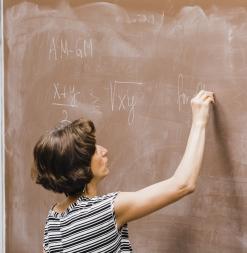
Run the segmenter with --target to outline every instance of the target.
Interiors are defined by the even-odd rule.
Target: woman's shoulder
[[[50,209],[47,218],[51,217],[55,218],[59,218],[67,216],[70,212],[74,210],[79,208],[83,208],[85,210],[89,208],[93,208],[94,206],[96,207],[101,204],[107,204],[105,203],[112,205],[115,199],[119,192],[111,192],[103,195],[96,196],[92,197],[89,197],[81,195],[76,201],[69,205],[65,207],[59,208],[60,206],[56,204],[53,205]]]

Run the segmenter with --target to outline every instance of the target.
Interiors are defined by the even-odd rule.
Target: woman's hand
[[[214,94],[213,92],[201,90],[195,97],[191,99],[191,103],[193,118],[192,122],[194,123],[192,124],[206,126],[209,118],[209,116],[210,102],[211,102],[215,103]]]

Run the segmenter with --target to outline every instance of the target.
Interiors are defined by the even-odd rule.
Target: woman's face
[[[103,178],[109,174],[109,171],[107,163],[108,162],[107,153],[108,152],[107,149],[99,145],[96,145],[96,150],[91,160],[91,167],[94,177],[98,179],[102,179]]]

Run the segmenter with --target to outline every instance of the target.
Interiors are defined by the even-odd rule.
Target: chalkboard
[[[45,218],[51,205],[64,197],[47,191],[32,182],[30,176],[33,146],[41,134],[48,131],[60,121],[71,121],[82,116],[94,120],[97,131],[97,142],[108,148],[111,173],[101,186],[102,193],[117,191],[134,191],[171,176],[182,158],[190,128],[191,120],[190,99],[201,89],[212,90],[216,93],[217,104],[212,111],[207,130],[206,146],[202,169],[195,193],[151,215],[130,224],[130,237],[135,253],[161,253],[165,252],[180,253],[242,253],[247,252],[247,113],[246,87],[247,59],[247,1],[118,1],[110,2],[76,1],[5,1],[4,12],[5,59],[5,148],[6,166],[5,170],[6,194],[6,249],[8,253],[26,253],[41,252]]]

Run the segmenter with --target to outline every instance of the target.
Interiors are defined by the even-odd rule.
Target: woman
[[[45,226],[44,241],[44,253],[67,252],[71,253],[80,252],[132,252],[131,245],[129,241],[127,223],[140,218],[168,205],[191,193],[195,190],[196,182],[202,162],[205,140],[205,130],[209,115],[210,103],[214,101],[213,93],[201,90],[191,101],[192,111],[193,116],[191,129],[186,149],[183,157],[173,176],[170,178],[135,192],[116,192],[98,197],[98,185],[103,178],[107,176],[109,172],[107,162],[107,149],[96,144],[94,123],[84,119],[77,120],[68,125],[57,128],[41,137],[34,148],[34,160],[33,175],[37,183],[49,190],[60,193],[65,193],[66,197],[62,202],[56,204],[49,212]]]

